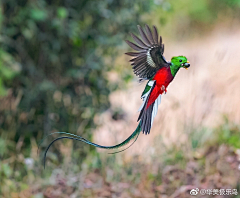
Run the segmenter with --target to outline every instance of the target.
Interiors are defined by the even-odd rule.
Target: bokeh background
[[[26,0],[2,0],[0,6],[0,198],[24,198],[97,197],[173,197],[191,197],[189,191],[194,188],[205,189],[237,189],[240,194],[240,43],[240,0],[148,0],[129,1],[97,0],[62,0],[57,1],[47,0],[30,1]],[[42,138],[52,132],[64,131],[76,134],[102,145],[114,145],[126,139],[135,129],[137,125],[138,109],[141,104],[140,96],[146,83],[139,84],[131,69],[128,58],[123,53],[129,50],[124,40],[131,39],[129,33],[133,32],[138,35],[137,25],[156,25],[165,42],[165,56],[168,61],[172,56],[185,55],[191,63],[189,70],[180,70],[175,79],[168,89],[168,93],[164,95],[150,135],[140,135],[137,142],[130,149],[115,155],[109,155],[107,151],[69,140],[56,142],[48,152],[45,171],[42,159],[44,150],[54,137],[47,138],[42,144],[38,153],[38,145]],[[213,195],[217,197],[240,197],[235,195],[229,196]],[[200,197],[213,197],[207,194]]]

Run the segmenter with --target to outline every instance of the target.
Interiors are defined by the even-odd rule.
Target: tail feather
[[[135,141],[128,147],[125,149],[121,151],[115,152],[116,153],[121,152],[129,148],[137,140],[138,136],[141,131],[141,123],[140,121],[135,131],[125,140],[119,144],[112,146],[104,146],[96,144],[80,136],[69,133],[63,132],[58,132],[52,133],[45,137],[40,143],[40,144],[49,136],[57,133],[58,134],[63,134],[72,136],[73,137],[66,136],[60,137],[55,139],[50,143],[45,151],[44,156],[44,167],[45,169],[46,157],[47,153],[49,149],[52,145],[55,142],[62,139],[70,139],[84,142],[85,143],[99,148],[108,149],[117,149],[129,143],[132,139],[136,137]],[[109,154],[113,154],[115,153],[111,153]]]
[[[136,138],[135,139],[132,143],[131,145],[124,149],[123,150],[112,153],[108,153],[110,154],[114,154],[122,152],[126,150],[132,146],[137,140],[140,133],[141,129],[140,129],[139,133],[138,133]]]
[[[161,102],[161,94],[158,93],[158,89],[156,86],[156,81],[154,80],[149,80],[142,94],[143,102],[140,108],[139,109],[140,113],[138,119],[141,123],[141,128],[143,133],[148,134],[149,134],[152,126],[153,122],[154,119],[157,114],[158,108],[158,106]]]

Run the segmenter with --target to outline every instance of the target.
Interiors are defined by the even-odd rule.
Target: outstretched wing
[[[169,65],[166,61],[163,55],[164,51],[164,44],[162,44],[162,39],[161,35],[158,41],[158,34],[157,30],[155,26],[153,26],[153,34],[152,32],[148,25],[145,25],[146,29],[146,34],[143,29],[138,25],[138,27],[141,37],[141,39],[132,33],[131,34],[132,37],[138,45],[135,44],[127,40],[126,41],[127,43],[130,47],[139,52],[132,52],[124,53],[130,56],[134,57],[134,58],[130,60],[134,72],[139,78],[148,79],[152,78],[160,68],[164,67],[168,67]]]

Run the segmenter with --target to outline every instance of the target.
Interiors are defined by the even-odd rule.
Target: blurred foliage
[[[9,178],[14,177],[16,182],[29,183],[29,177],[25,178],[26,175],[33,177],[25,165],[25,159],[33,156],[32,142],[40,139],[53,131],[66,131],[81,135],[90,140],[92,132],[95,127],[93,120],[94,116],[108,109],[110,105],[108,97],[110,92],[118,88],[118,84],[111,83],[108,78],[108,72],[114,69],[113,63],[120,50],[127,47],[123,45],[125,35],[136,28],[136,24],[140,23],[141,15],[150,10],[152,2],[141,0],[136,4],[128,0],[118,1],[109,0],[105,1],[89,0],[76,1],[72,0],[58,1],[52,1],[2,0],[0,6],[0,95],[6,95],[0,98],[0,186],[7,182],[10,187],[6,192],[21,190],[25,188],[18,185]],[[73,150],[77,150],[77,159],[83,160],[90,148],[82,144],[73,144]],[[58,161],[56,155],[60,153],[59,148],[55,148],[54,153],[49,153],[49,161],[54,163]],[[117,83],[124,84],[129,78],[129,74],[121,75],[122,79]],[[5,189],[0,187],[0,194]],[[81,164],[79,160],[75,163]]]
[[[214,136],[215,138],[212,139],[212,142],[214,142],[219,145],[224,144],[225,144],[233,148],[234,149],[239,149],[240,147],[240,126],[236,124],[232,124],[226,117],[225,119],[225,123],[217,128],[218,129],[215,129],[214,133],[218,135]]]
[[[7,90],[6,89],[3,82],[5,81],[9,81],[10,80],[18,73],[19,69],[19,65],[10,54],[4,51],[0,48],[0,96],[6,95],[7,94]]]
[[[138,24],[142,13],[147,12],[151,6],[151,2],[139,1],[139,5],[126,0],[122,1],[75,1],[71,0],[65,1],[31,1],[22,0],[18,1],[2,1],[1,6],[1,15],[0,82],[0,94],[7,94],[2,85],[11,88],[7,96],[1,99],[0,132],[3,139],[17,141],[23,136],[24,146],[28,146],[32,136],[40,138],[53,131],[64,131],[82,134],[87,132],[87,138],[91,137],[90,133],[94,127],[93,118],[96,114],[101,113],[109,107],[108,94],[119,86],[108,82],[107,72],[113,69],[113,62],[122,46],[124,36]],[[79,155],[85,154],[87,150],[81,149]]]
[[[202,0],[198,1],[186,0],[154,0],[154,3],[158,6],[155,6],[153,10],[151,15],[148,15],[147,20],[154,24],[157,24],[161,32],[165,32],[173,39],[178,39],[184,37],[188,38],[196,33],[197,36],[202,35],[203,32],[209,32],[216,24],[221,23],[226,23],[231,25],[235,25],[233,21],[238,20],[239,22],[240,14],[240,0]]]

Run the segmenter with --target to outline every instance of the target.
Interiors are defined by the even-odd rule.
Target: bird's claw
[[[167,90],[164,85],[162,85],[161,89],[166,95],[167,91]]]

